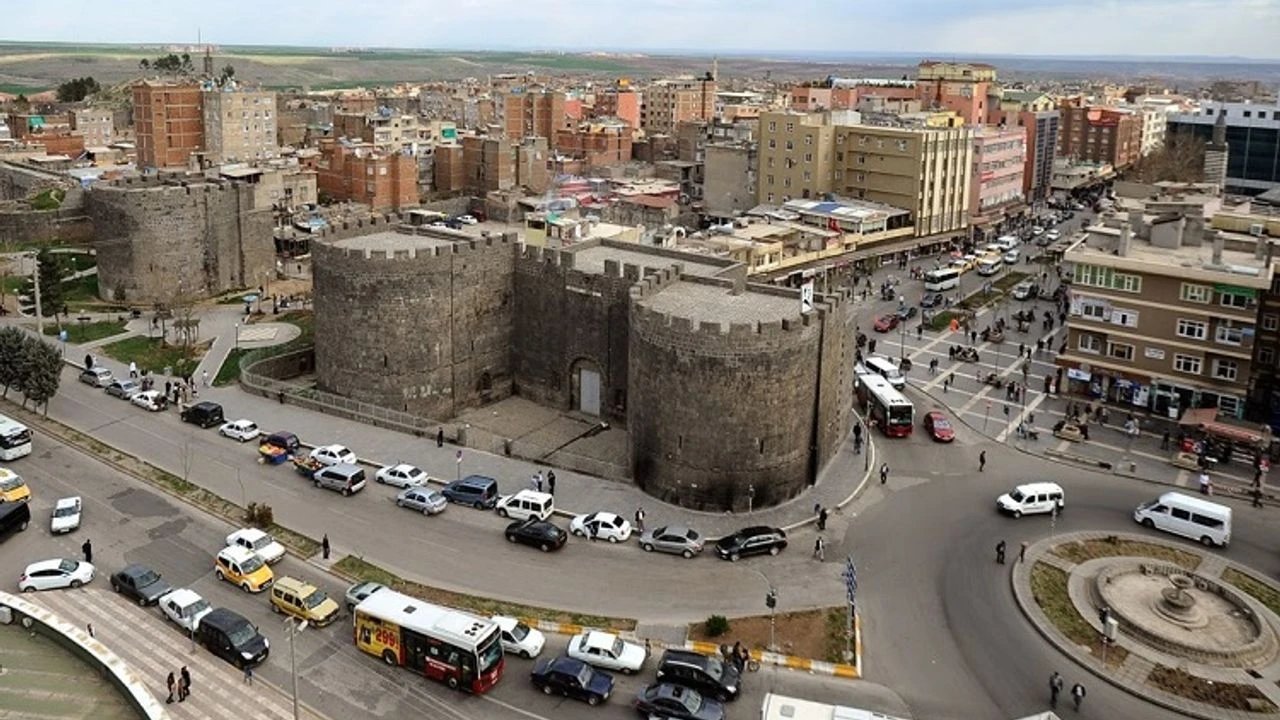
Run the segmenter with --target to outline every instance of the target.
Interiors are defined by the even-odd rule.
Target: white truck
[[[831,705],[789,697],[769,692],[764,698],[760,720],[901,720],[903,719],[877,712],[842,706]]]

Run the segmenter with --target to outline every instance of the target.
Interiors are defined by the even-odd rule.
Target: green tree
[[[24,343],[27,337],[19,328],[12,326],[0,327],[0,382],[4,387],[3,396],[7,397],[7,393],[10,387],[19,386],[21,377],[20,368],[22,355],[24,350]]]
[[[68,274],[66,265],[61,255],[51,252],[46,248],[39,251],[36,257],[40,287],[40,309],[43,316],[56,318],[64,309],[64,296],[63,281]],[[28,279],[24,285],[24,293],[34,298],[34,286]]]
[[[47,403],[56,393],[60,383],[62,361],[60,351],[53,345],[32,337],[28,336],[24,345],[22,368],[21,389],[24,395],[23,406],[25,407],[28,400],[33,403],[33,410],[43,406],[44,413],[47,417]]]
[[[92,77],[75,78],[60,84],[57,88],[57,99],[62,102],[78,102],[99,91],[100,87],[97,81]]]
[[[139,61],[139,68],[144,71],[148,71],[151,67],[151,61],[145,58]]]
[[[235,74],[235,69],[232,65],[228,64],[222,70],[219,78],[221,82],[225,82],[234,78]]]

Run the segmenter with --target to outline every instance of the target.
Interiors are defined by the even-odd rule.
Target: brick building
[[[583,123],[574,129],[558,131],[555,145],[559,153],[584,162],[587,167],[608,167],[631,162],[632,146],[632,128],[622,121],[602,119]]]
[[[681,78],[656,81],[645,89],[641,109],[641,127],[646,133],[674,134],[679,123],[694,120],[710,120],[714,117],[717,82],[709,73],[701,78]]]
[[[1133,111],[1105,106],[1088,106],[1073,100],[1060,102],[1059,109],[1061,117],[1058,138],[1057,155],[1063,158],[1109,164],[1118,171],[1130,166],[1140,158],[1143,119]]]
[[[918,67],[916,85],[917,97],[927,109],[946,109],[957,113],[967,125],[980,125],[988,120],[988,97],[996,81],[996,70],[994,66],[981,63],[957,63],[933,61],[922,61]]]
[[[357,144],[328,137],[320,142],[321,155],[316,165],[318,191],[335,200],[350,201],[367,205],[375,210],[400,209],[416,206],[420,203],[417,187],[417,165],[414,157],[402,154],[389,154],[381,152],[369,144]]]
[[[639,93],[623,86],[596,94],[593,116],[597,118],[615,117],[625,123],[634,130],[640,128],[640,115],[641,99]]]
[[[573,124],[566,112],[566,97],[564,93],[545,89],[519,89],[500,94],[495,99],[495,119],[503,134],[510,140],[517,141],[527,137],[547,137],[553,144],[560,130],[573,130]]]
[[[202,152],[205,146],[203,108],[203,93],[198,85],[191,83],[184,84],[144,81],[133,86],[133,106],[138,166],[142,168],[157,168],[186,166],[192,153]]]

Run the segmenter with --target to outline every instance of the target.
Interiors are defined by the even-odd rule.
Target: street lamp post
[[[754,485],[750,483],[747,490],[748,508],[748,514],[751,514],[753,510],[753,503],[755,494]]]
[[[293,720],[298,720],[299,716],[298,687],[298,678],[296,666],[295,636],[307,628],[308,621],[296,621],[292,618],[288,618],[285,622],[289,640],[292,683],[292,704]]]
[[[777,602],[777,589],[765,574],[757,568],[753,568],[765,582],[767,586],[767,591],[765,603],[770,612],[770,642],[766,650],[772,652],[777,652],[776,638],[776,628],[775,617]]]

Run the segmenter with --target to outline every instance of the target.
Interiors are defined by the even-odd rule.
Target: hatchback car
[[[575,635],[570,639],[567,650],[569,657],[603,668],[632,674],[640,671],[647,657],[644,646],[624,640],[615,634],[598,631],[589,631]]]
[[[19,579],[18,586],[21,592],[66,588],[78,588],[92,580],[96,571],[92,564],[72,559],[52,559],[29,564]]]
[[[226,545],[242,547],[257,555],[259,559],[269,564],[273,564],[282,560],[286,553],[285,548],[270,535],[258,528],[243,528],[230,534],[226,538]]]
[[[606,673],[596,670],[584,662],[568,657],[559,657],[541,660],[537,663],[531,673],[532,684],[547,695],[560,695],[587,702],[590,706],[595,706],[607,700],[613,691],[614,679]]]
[[[152,605],[172,590],[171,585],[163,580],[160,574],[148,567],[135,563],[128,566],[110,576],[110,584],[114,592],[131,597],[136,600],[140,606]]]
[[[94,387],[104,387],[110,384],[115,380],[112,371],[106,367],[96,366],[80,372],[79,380]]]
[[[377,592],[387,589],[387,586],[373,581],[366,581],[352,585],[346,592],[344,596],[345,605],[348,612],[352,612],[356,606],[365,599]]]
[[[701,553],[704,547],[702,536],[696,531],[684,526],[672,525],[647,530],[642,533],[640,539],[641,548],[647,552],[661,552],[680,555],[687,559]]]
[[[514,617],[494,615],[489,619],[499,627],[501,633],[500,638],[504,653],[518,655],[525,658],[533,658],[540,654],[545,644],[545,637],[543,633]]]
[[[879,317],[875,320],[873,327],[876,332],[888,332],[898,327],[901,318],[896,314],[890,314]]]
[[[906,321],[915,317],[918,313],[918,308],[914,306],[908,306],[901,309],[897,312],[897,315],[901,321]]]
[[[129,400],[136,394],[142,391],[139,383],[131,379],[117,379],[108,384],[105,388],[105,394],[125,400]]]
[[[636,699],[635,707],[640,714],[649,718],[662,718],[666,720],[725,720],[724,706],[720,702],[703,696],[695,690],[683,686],[670,683],[656,683],[641,690]]]
[[[525,520],[512,523],[505,529],[505,537],[509,542],[525,544],[539,549],[544,552],[549,552],[563,547],[569,535],[562,529],[552,523],[534,518]]]
[[[944,296],[940,293],[927,293],[922,298],[920,305],[924,308],[929,309],[941,306],[944,302]]]
[[[220,435],[242,442],[251,441],[256,439],[260,436],[261,432],[260,428],[253,421],[246,419],[240,419],[224,423],[220,426],[218,431]]]
[[[571,533],[580,537],[606,540],[612,543],[625,542],[630,538],[632,531],[631,524],[624,518],[613,513],[605,512],[597,512],[588,514],[579,515],[573,518],[570,524]]]
[[[172,591],[160,598],[158,604],[164,616],[189,633],[194,633],[198,628],[200,620],[213,609],[209,602],[190,589],[183,588]]]
[[[53,535],[71,532],[80,526],[82,510],[82,499],[78,496],[58,499],[52,512],[50,531]]]
[[[693,651],[678,649],[672,649],[665,652],[657,668],[656,676],[659,681],[679,684],[693,689],[704,695],[713,697],[722,702],[733,700],[739,695],[741,675],[739,668],[734,664],[724,662],[720,657],[705,655]]]
[[[131,404],[153,412],[164,411],[168,406],[168,398],[164,395],[163,391],[157,390],[146,390],[134,394],[130,399]]]
[[[735,562],[741,557],[764,554],[776,555],[788,545],[785,530],[763,526],[752,526],[720,539],[716,545],[717,555],[723,559]]]
[[[952,442],[955,438],[955,432],[953,427],[950,422],[942,412],[936,411],[927,412],[922,422],[924,428],[933,440],[940,442]]]
[[[215,574],[218,579],[235,585],[247,592],[260,592],[270,586],[274,579],[273,572],[257,555],[242,547],[230,546],[221,550],[215,560]]]
[[[427,474],[419,468],[410,464],[401,463],[396,465],[382,467],[375,474],[375,482],[401,488],[418,487],[427,484]]]
[[[396,506],[422,512],[428,515],[434,515],[444,511],[448,505],[448,501],[440,492],[426,488],[414,487],[409,487],[399,493],[396,499]]]
[[[310,458],[324,465],[350,464],[354,465],[358,463],[356,455],[350,450],[344,446],[337,444],[333,444],[314,448],[310,454]]]

